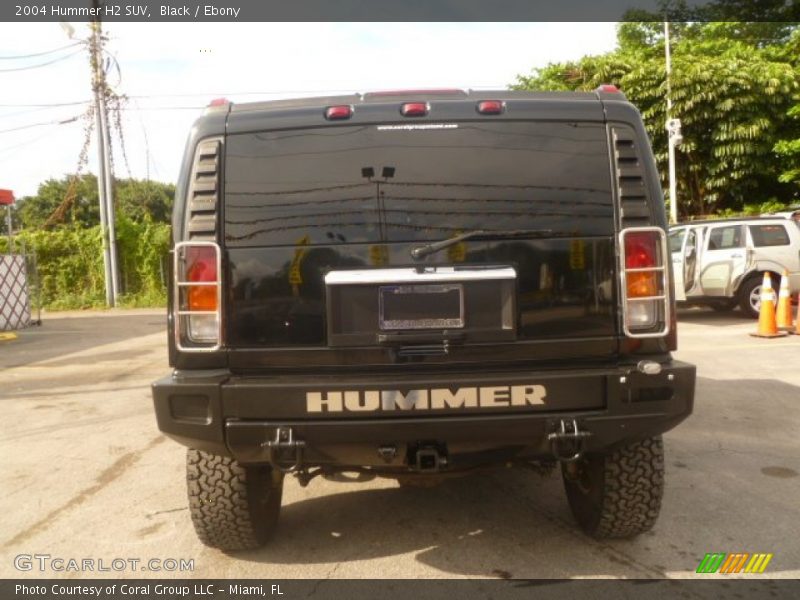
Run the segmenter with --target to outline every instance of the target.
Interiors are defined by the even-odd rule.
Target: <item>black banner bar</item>
[[[561,21],[582,22],[634,20],[673,21],[800,21],[800,0],[695,0],[689,3],[672,0],[355,0],[102,0],[96,8],[91,0],[12,0],[0,3],[0,20],[12,22],[52,22],[63,21],[82,22],[99,19],[108,22],[410,22],[550,22]]]
[[[259,580],[199,580],[137,579],[125,580],[99,579],[53,579],[0,580],[0,597],[4,600],[170,600],[174,599],[191,600],[294,600],[302,598],[356,600],[406,600],[491,598],[495,600],[548,600],[613,598],[617,600],[655,600],[681,598],[721,598],[776,599],[800,597],[800,579],[766,580],[760,577],[736,579],[722,577],[711,580],[683,579],[651,580],[502,580]]]

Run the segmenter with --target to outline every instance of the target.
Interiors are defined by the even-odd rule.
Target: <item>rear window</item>
[[[788,233],[783,225],[775,224],[770,225],[752,225],[749,227],[753,242],[755,247],[780,246],[790,244]]]
[[[607,138],[603,124],[571,122],[419,123],[332,127],[230,135],[226,140],[225,183],[225,238],[230,246],[309,244],[365,243],[440,239],[467,230],[550,229],[588,236],[613,234],[613,211]]]

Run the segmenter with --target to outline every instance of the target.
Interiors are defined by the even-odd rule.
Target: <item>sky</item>
[[[615,23],[112,23],[103,25],[109,40],[106,48],[115,60],[109,71],[109,82],[116,92],[128,96],[122,119],[122,140],[114,136],[114,175],[175,183],[188,129],[211,99],[223,96],[234,102],[395,89],[446,88],[505,89],[516,77],[546,64],[609,51],[615,47]],[[17,198],[36,193],[38,186],[49,178],[60,178],[75,171],[83,142],[85,122],[78,118],[85,112],[91,93],[88,54],[79,46],[28,58],[14,58],[64,47],[72,43],[59,23],[0,23],[0,188],[13,190]],[[92,138],[87,171],[96,172],[97,149]],[[86,24],[73,23],[75,39],[90,35]]]

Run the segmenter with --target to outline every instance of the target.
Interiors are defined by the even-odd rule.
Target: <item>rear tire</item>
[[[283,474],[268,466],[244,467],[232,458],[215,455],[190,448],[187,453],[187,482],[190,514],[199,539],[208,546],[228,551],[255,549],[264,545],[276,528],[281,504],[283,481]]]
[[[748,316],[752,318],[759,318],[761,288],[763,280],[763,273],[758,277],[754,277],[744,282],[739,289],[738,294],[738,300],[741,310]]]
[[[630,443],[605,454],[598,453],[588,454],[574,463],[562,463],[562,471],[567,498],[572,512],[579,525],[588,534],[596,538],[626,538],[635,536],[651,529],[659,516],[664,487],[664,456],[661,435]]]

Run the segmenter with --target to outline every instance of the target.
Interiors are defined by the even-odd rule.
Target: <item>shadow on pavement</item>
[[[449,480],[432,489],[396,488],[360,490],[355,487],[341,487],[344,492],[294,503],[283,507],[278,532],[270,545],[260,551],[237,554],[237,558],[255,562],[301,564],[364,560],[416,553],[414,557],[403,556],[403,561],[418,561],[440,570],[461,575],[504,578],[517,576],[521,544],[528,555],[552,553],[547,545],[564,536],[562,523],[553,524],[553,517],[524,504],[525,498],[509,492],[509,486],[534,487],[549,496],[560,495],[563,506],[556,519],[571,520],[561,488],[560,476],[543,479],[533,473],[521,470]],[[570,562],[551,555],[551,560],[561,561],[562,570],[538,571],[540,577],[566,577],[576,569]],[[373,573],[374,577],[401,577],[410,570],[399,563],[397,573]],[[584,537],[575,529],[575,537]],[[535,568],[523,576],[537,572]],[[582,544],[578,538],[573,543]]]
[[[684,322],[708,325],[724,326],[751,322],[755,323],[757,321],[751,318],[739,309],[728,311],[716,311],[710,308],[700,307],[695,307],[691,308],[678,308],[677,313],[678,323]]]
[[[570,515],[558,472],[546,479],[524,470],[496,470],[484,475],[451,480],[433,489],[396,488],[363,490],[342,486],[342,492],[285,505],[276,537],[264,550],[235,555],[240,559],[254,562],[300,564],[333,563],[403,555],[402,561],[419,561],[438,570],[461,576],[559,578],[601,576],[646,578],[693,574],[706,552],[774,552],[770,573],[796,569],[800,561],[800,539],[786,533],[800,521],[800,450],[795,439],[800,427],[800,413],[797,409],[798,387],[774,380],[727,380],[698,379],[696,414],[666,436],[666,489],[662,513],[654,530],[631,540],[596,541],[582,534]],[[399,564],[397,573],[373,573],[375,577],[401,576],[409,571]]]

